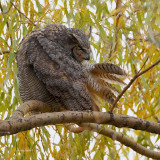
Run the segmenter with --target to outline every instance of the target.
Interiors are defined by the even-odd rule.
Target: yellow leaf
[[[8,160],[12,159],[14,154],[15,154],[16,148],[17,147],[13,147],[8,158],[6,159]]]
[[[29,0],[23,0],[23,6],[24,12],[27,17],[28,14],[29,4]]]

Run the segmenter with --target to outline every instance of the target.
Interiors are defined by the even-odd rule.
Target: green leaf
[[[42,13],[42,7],[39,1],[37,0],[36,1],[36,5],[38,9],[38,14],[41,15]]]

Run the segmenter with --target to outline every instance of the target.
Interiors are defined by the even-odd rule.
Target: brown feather
[[[106,89],[102,88],[100,89],[102,90],[98,91],[94,90],[91,86],[87,86],[89,91],[92,95],[93,98],[94,96],[94,99],[97,99],[97,96],[105,101],[106,101],[110,104],[112,105],[114,102],[116,98],[116,96],[109,90],[105,88]],[[115,106],[118,107],[118,105]]]
[[[100,88],[105,88],[111,90],[112,93],[116,95],[117,95],[121,92],[113,86],[107,82],[106,81],[105,79],[102,79],[98,77],[93,76],[90,74],[88,78],[88,81],[87,82],[89,86],[90,86],[97,91],[100,91],[102,89]]]
[[[98,73],[96,72],[101,73],[108,73],[120,75],[124,75],[127,76],[128,74],[122,69],[118,66],[114,64],[110,63],[96,63],[98,64],[94,64],[94,69],[91,71],[94,73]]]
[[[89,75],[87,83],[88,85],[88,89],[93,96],[94,98],[95,96],[95,95],[101,98],[106,101],[107,101],[111,104],[113,104],[116,97],[114,94],[116,92],[120,93],[119,92],[115,87],[114,87],[103,80],[101,79],[95,78],[90,75]]]
[[[87,86],[89,91],[94,99],[98,99],[96,98],[99,97],[104,100],[109,102],[112,105],[114,102],[116,98],[116,97],[120,92],[118,89],[111,85],[114,84],[125,85],[127,84],[120,79],[118,78],[126,78],[128,75],[125,71],[116,65],[109,63],[103,63],[93,64],[88,61],[83,61],[82,64],[88,73],[88,77]],[[118,107],[118,105],[115,106]]]
[[[128,77],[128,74],[122,69],[118,66],[114,64],[110,63],[99,63],[93,64],[88,61],[83,61],[82,64],[87,70],[88,71],[89,71],[95,74],[103,73],[107,73],[119,75],[123,76],[124,78]]]
[[[111,74],[106,74],[108,73],[104,74],[106,73],[102,73],[100,74],[94,76],[96,76],[106,80],[108,83],[113,84],[118,84],[124,86],[126,85],[126,83],[120,79],[115,76]]]
[[[101,63],[93,64],[88,61],[83,61],[82,64],[87,71],[95,77],[93,78],[98,77],[104,79],[109,83],[114,84],[125,85],[127,84],[120,79],[118,78],[124,78],[128,77],[128,74],[122,69],[116,65],[109,63]]]

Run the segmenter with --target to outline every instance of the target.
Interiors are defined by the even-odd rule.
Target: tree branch
[[[126,37],[127,41],[131,42],[132,41],[137,41],[138,40],[140,42],[146,41],[147,42],[152,42],[151,38],[149,36],[146,38],[141,38],[137,37],[135,38],[131,38],[127,37],[127,39]],[[160,33],[154,33],[153,37],[155,38],[159,36],[160,36]],[[133,43],[129,45],[134,45],[136,43]]]
[[[121,133],[119,133],[109,128],[103,127],[102,125],[90,123],[84,123],[79,126],[81,126],[85,128],[90,131],[94,131],[101,134],[109,137],[113,140],[116,140],[128,147],[132,148],[134,151],[142,155],[152,158],[156,159],[160,159],[160,152],[158,152],[148,149],[141,145],[136,142],[130,138],[126,136]]]
[[[145,73],[149,70],[153,68],[154,66],[158,65],[159,62],[160,64],[160,59],[158,60],[149,67],[135,75],[130,81],[126,87],[124,87],[124,89],[122,91],[117,97],[114,102],[114,103],[111,108],[110,111],[113,112],[113,110],[115,107],[120,98],[121,98],[126,91],[138,77]]]
[[[109,124],[120,128],[124,127],[131,128],[137,130],[141,130],[146,131],[151,133],[155,133],[160,135],[160,125],[159,123],[151,122],[146,120],[125,115],[114,114],[110,112],[97,112],[87,111],[83,112],[73,111],[69,111],[67,112],[61,112],[45,113],[34,115],[28,117],[20,118],[12,117],[11,119],[3,121],[0,124],[0,136],[9,135],[17,133],[23,131],[29,130],[33,128],[48,125],[62,124],[71,123],[77,123],[75,124],[84,123],[92,123],[105,124]]]
[[[47,125],[61,124],[65,124],[65,127],[70,131],[75,133],[79,133],[84,131],[85,130],[95,131],[96,132],[104,135],[109,137],[114,140],[116,140],[125,145],[131,148],[138,153],[139,153],[148,157],[155,158],[160,158],[160,153],[150,150],[141,145],[137,143],[133,140],[126,136],[111,129],[110,129],[98,124],[92,124],[95,123],[106,124],[110,124],[120,128],[123,127],[127,127],[135,129],[143,130],[154,133],[160,134],[160,124],[158,123],[151,122],[141,119],[124,115],[120,115],[114,114],[110,112],[94,112],[90,111],[86,112],[71,111],[65,112],[60,112],[44,113],[27,117],[24,117],[27,113],[32,111],[45,112],[51,112],[53,108],[44,103],[39,101],[33,100],[24,103],[14,112],[12,116],[9,120],[1,121],[0,124],[0,136],[9,135],[34,128],[37,127]],[[66,123],[75,123],[81,126],[77,128],[72,125]]]
[[[82,127],[74,127],[76,126],[69,124],[65,124],[67,125],[63,125],[71,132],[78,133],[80,133],[86,130],[86,128]]]
[[[52,107],[51,107],[45,103],[44,103],[40,101],[34,100],[29,100],[31,101],[27,101],[23,103],[23,104],[19,106],[17,110],[13,113],[10,119],[16,119],[22,117],[23,117],[28,113],[33,111],[38,112],[44,113],[45,112],[50,112],[52,111]]]

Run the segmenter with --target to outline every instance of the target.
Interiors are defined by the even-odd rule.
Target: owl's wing
[[[85,71],[79,63],[74,60],[71,56],[71,53],[66,51],[66,50],[57,43],[49,40],[45,37],[42,35],[37,35],[30,38],[28,45],[26,49],[26,53],[28,58],[28,63],[33,66],[34,72],[35,72],[37,77],[44,83],[47,89],[53,96],[53,98],[57,99],[61,105],[65,108],[69,110],[92,110],[93,106],[95,104],[91,98],[91,97],[86,86],[86,75]]]
[[[114,102],[116,98],[116,97],[120,92],[119,90],[115,88],[112,84],[117,84],[125,86],[126,84],[125,82],[120,79],[121,78],[125,78],[130,76],[122,69],[118,66],[111,63],[99,63],[93,64],[87,61],[83,61],[82,63],[83,67],[85,67],[88,72],[88,78],[87,85],[88,83],[88,88],[91,94],[95,95],[107,101],[112,105]]]

